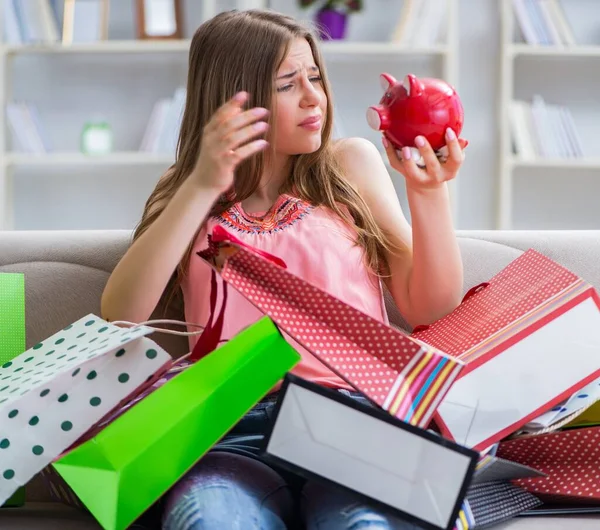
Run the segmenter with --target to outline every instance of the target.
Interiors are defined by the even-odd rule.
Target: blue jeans
[[[304,528],[308,530],[385,530],[392,529],[411,530],[419,527],[399,519],[394,515],[368,505],[364,500],[354,494],[319,481],[306,481],[283,470],[275,469],[260,461],[258,449],[264,430],[268,424],[275,400],[260,403],[166,495],[163,506],[162,525],[163,530],[284,530],[290,528]],[[354,399],[362,399],[354,394]]]

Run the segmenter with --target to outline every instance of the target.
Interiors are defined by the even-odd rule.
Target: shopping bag
[[[25,350],[26,346],[25,341],[25,294],[24,275],[21,273],[0,273],[0,365],[10,361]]]
[[[93,438],[112,422],[141,400],[191,365],[186,355],[171,363],[167,371],[161,374],[159,378],[155,378],[132,396],[126,399],[75,442],[64,454]],[[43,470],[40,475],[50,495],[51,501],[89,512],[89,511],[73,491],[56,471],[52,464]]]
[[[471,290],[456,310],[432,324],[415,330],[411,337],[437,348],[465,362],[466,366],[437,409],[434,420],[445,436],[462,444],[481,450],[515,432],[530,421],[551,409],[600,376],[600,300],[594,288],[573,273],[534,250],[528,250],[486,283]]]
[[[308,479],[315,479],[350,490],[372,503],[379,504],[398,514],[398,518],[434,529],[451,530],[454,526],[474,472],[479,453],[451,442],[436,434],[403,422],[376,407],[366,405],[344,395],[288,373],[281,388],[270,429],[264,441],[263,460],[288,469]]]
[[[0,504],[4,502],[80,437],[84,433],[129,395],[169,364],[170,356],[154,342],[145,336],[154,330],[146,327],[123,329],[90,314],[0,366]]]
[[[542,502],[534,495],[524,489],[509,482],[501,481],[493,481],[473,484],[467,494],[467,501],[470,508],[473,520],[469,528],[475,530],[482,528],[488,528],[514,518],[526,512],[541,506]]]
[[[546,502],[563,504],[598,503],[600,498],[600,427],[589,427],[559,431],[538,435],[526,435],[501,442],[498,451],[498,456],[542,471],[547,476],[518,479],[513,482]]]
[[[547,476],[539,470],[514,462],[500,458],[496,455],[487,455],[480,458],[477,464],[472,482],[472,484],[481,484],[493,482],[508,482],[519,478],[540,477]]]
[[[570,428],[589,427],[600,426],[600,401],[595,401],[583,410],[579,410],[574,414],[568,417],[564,427],[565,429]]]
[[[207,356],[188,367],[137,402],[87,441],[71,450],[52,465],[105,530],[120,530],[126,528],[145,511],[181,477],[266,394],[300,359],[299,354],[288,344],[270,319],[263,318]]]
[[[282,260],[246,245],[220,226],[216,226],[209,238],[209,249],[198,254],[213,267],[213,286],[218,272],[225,285],[230,284],[266,315],[270,316],[281,329],[348,383],[391,414],[414,425],[423,426],[428,424],[439,403],[463,367],[463,362],[443,353],[435,348],[414,340],[402,332],[363,313],[287,270]],[[219,323],[222,319],[224,304],[219,315],[209,321],[204,338],[216,345],[220,335]],[[205,343],[199,339],[198,347],[205,347]]]
[[[520,429],[519,433],[526,434],[542,434],[554,431],[564,427],[573,426],[594,425],[600,423],[600,417],[598,413],[600,410],[600,380],[595,380],[575,392],[566,400],[562,402],[530,421]]]
[[[482,453],[476,466],[474,475],[466,497],[465,503],[470,509],[472,520],[468,528],[473,529],[484,528],[504,522],[541,505],[540,501],[534,495],[511,483],[515,478],[542,477],[547,475],[536,469],[501,458],[497,456],[498,444],[494,444],[486,454]]]
[[[24,275],[20,273],[0,273],[0,365],[10,361],[24,351],[26,347],[25,308],[25,292]],[[25,490],[21,487],[1,506],[6,507],[16,507],[24,504]]]

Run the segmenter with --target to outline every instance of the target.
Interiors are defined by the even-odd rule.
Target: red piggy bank
[[[420,135],[425,137],[436,152],[440,155],[439,151],[446,145],[445,134],[447,128],[452,128],[458,137],[462,131],[464,116],[462,103],[454,88],[442,80],[429,78],[419,78],[409,73],[401,84],[392,76],[385,73],[379,76],[384,94],[378,105],[369,107],[367,114],[367,120],[370,127],[375,130],[381,131],[391,144],[398,149],[406,146],[414,148],[414,138]],[[421,158],[417,150],[415,158]]]

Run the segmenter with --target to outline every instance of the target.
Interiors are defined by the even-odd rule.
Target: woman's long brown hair
[[[313,31],[292,18],[269,10],[233,11],[222,12],[200,26],[193,37],[190,48],[186,103],[177,148],[176,162],[161,178],[146,203],[141,220],[134,233],[134,241],[156,220],[168,202],[192,171],[198,158],[203,128],[216,110],[241,90],[249,93],[248,107],[261,106],[276,111],[273,107],[274,82],[277,70],[285,57],[291,40],[304,37],[311,46],[315,62],[320,70],[323,87],[328,103],[320,148],[314,153],[294,156],[290,177],[281,192],[290,192],[315,206],[326,206],[357,230],[357,243],[365,249],[366,265],[380,275],[387,269],[385,251],[390,249],[389,241],[377,225],[365,202],[345,178],[336,159],[331,141],[333,109],[331,91],[322,57]],[[232,193],[221,198],[212,208],[211,216],[219,215],[234,204],[251,196],[258,187],[268,153],[260,153],[241,163],[236,170]],[[172,287],[177,291],[188,265],[192,249],[193,241],[172,279]]]

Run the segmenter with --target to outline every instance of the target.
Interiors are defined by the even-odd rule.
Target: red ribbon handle
[[[227,300],[227,285],[225,281],[222,282],[223,288],[223,299],[219,313],[214,323],[212,322],[216,311],[217,293],[218,288],[216,272],[213,270],[211,276],[210,309],[210,313],[208,321],[203,331],[200,335],[189,358],[190,361],[195,362],[199,360],[216,349],[219,345],[221,338],[225,311]]]
[[[242,241],[227,231],[221,225],[216,225],[213,230],[212,235],[212,241],[215,243],[224,242],[228,242],[245,249],[266,259],[285,269],[287,266],[283,260],[269,253],[253,247]]]
[[[208,321],[204,330],[199,337],[189,358],[190,361],[195,362],[217,349],[221,341],[222,332],[227,299],[227,284],[225,280],[222,281],[223,291],[223,297],[221,307],[215,320],[216,310],[218,285],[216,272],[213,268],[211,276],[210,309],[210,313]],[[245,249],[270,261],[283,268],[288,268],[284,261],[277,257],[247,244],[228,232],[218,224],[213,230],[210,243],[215,246],[221,242],[228,242]],[[197,253],[202,257],[203,252]],[[218,248],[214,250],[218,253]]]
[[[489,285],[489,282],[483,282],[468,290],[464,296],[461,303],[463,303]],[[429,325],[417,325],[412,329],[412,334],[414,334],[425,331],[429,329]]]
[[[471,288],[464,296],[462,302],[463,303],[489,285],[489,282],[483,282]]]

